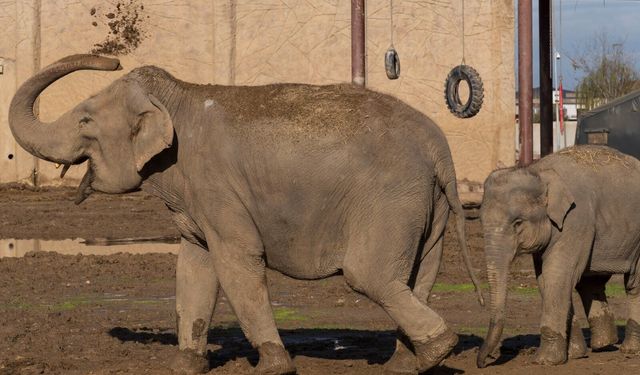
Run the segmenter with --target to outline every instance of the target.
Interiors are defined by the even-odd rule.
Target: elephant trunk
[[[91,55],[74,55],[62,59],[45,68],[22,84],[16,93],[11,103],[9,111],[9,124],[16,141],[27,151],[35,156],[46,160],[63,164],[71,164],[77,161],[82,155],[78,137],[77,120],[68,119],[64,116],[51,123],[42,123],[34,113],[34,103],[41,92],[58,79],[72,72],[83,69],[111,71],[121,69],[119,60]]]
[[[510,236],[506,236],[496,231],[487,231],[485,234],[485,252],[487,267],[487,275],[490,288],[490,305],[491,317],[487,336],[478,354],[477,361],[477,365],[480,369],[485,367],[487,358],[496,348],[499,344],[504,326],[508,275],[509,266],[515,255],[515,247]]]

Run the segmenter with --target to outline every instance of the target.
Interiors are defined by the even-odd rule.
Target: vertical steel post
[[[365,86],[366,79],[365,76],[365,0],[351,0],[351,38],[352,52],[351,56],[352,62],[352,83],[359,86]]]
[[[551,35],[552,31],[551,24],[551,4],[552,0],[539,0],[539,48],[540,64],[539,68],[540,78],[540,152],[542,157],[553,152],[553,86],[551,70],[552,49],[551,48]]]
[[[533,79],[532,72],[532,0],[518,0],[518,62],[519,104],[520,147],[519,166],[528,166],[533,160],[533,134],[532,119],[533,121],[532,104]]]

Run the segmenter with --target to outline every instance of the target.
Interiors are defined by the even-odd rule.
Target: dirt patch
[[[0,374],[112,374],[171,374],[168,368],[177,349],[175,329],[175,255],[165,254],[90,256],[73,256],[39,252],[20,258],[0,258]],[[313,281],[293,280],[270,270],[267,275],[275,318],[286,346],[301,374],[381,374],[383,363],[391,356],[395,339],[393,324],[380,308],[346,286],[342,277]],[[589,353],[589,357],[556,367],[541,367],[532,364],[534,349],[539,343],[540,302],[529,257],[518,259],[511,272],[509,302],[503,345],[496,364],[480,371],[475,366],[475,357],[486,331],[488,312],[477,304],[460,256],[455,235],[448,230],[445,240],[444,260],[429,303],[461,337],[452,356],[430,374],[535,374],[636,373],[640,368],[640,357],[624,355],[617,351]],[[0,190],[1,237],[52,238],[74,233],[74,237],[95,237],[175,234],[163,203],[142,193],[118,196],[96,194],[79,206],[72,205],[73,190],[32,191]],[[219,298],[209,336],[208,359],[214,374],[246,374],[257,362],[257,353],[244,338],[224,295]],[[482,240],[479,220],[467,221],[468,237],[474,268],[483,269]],[[623,293],[610,293],[621,288],[608,289],[621,340],[626,312]]]
[[[0,238],[57,240],[73,238],[109,238],[179,236],[178,232],[174,227],[169,213],[161,201],[149,195],[140,192],[119,196],[95,193],[80,205],[73,204],[76,194],[75,188],[55,189],[40,189],[36,190],[14,185],[14,187],[0,187]]]
[[[374,132],[401,125],[403,121],[380,122],[379,118],[387,120],[396,112],[399,116],[407,116],[416,115],[416,111],[408,109],[407,105],[390,96],[361,88],[348,84],[326,85],[311,85],[286,83],[255,86],[236,86],[202,85],[180,81],[164,70],[153,66],[145,66],[134,70],[129,74],[143,82],[148,86],[155,87],[151,91],[166,91],[165,85],[174,85],[173,92],[188,92],[192,102],[201,102],[206,112],[209,107],[216,113],[218,107],[222,108],[230,129],[248,136],[247,139],[258,139],[262,141],[271,141],[282,138],[295,140],[308,139],[321,141],[331,137],[343,140],[365,131]]]
[[[125,55],[135,51],[145,38],[146,34],[143,27],[145,17],[141,14],[144,10],[144,5],[140,2],[136,0],[116,2],[115,8],[105,10],[101,12],[94,7],[90,11],[90,15],[94,20],[91,25],[98,28],[99,22],[106,25],[109,30],[105,40],[99,43],[96,43],[91,51],[93,54],[116,55]]]

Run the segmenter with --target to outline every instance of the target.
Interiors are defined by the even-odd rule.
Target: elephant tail
[[[484,300],[478,279],[473,270],[466,238],[465,219],[464,211],[458,193],[457,188],[456,177],[452,159],[449,152],[448,158],[444,160],[440,160],[440,163],[436,163],[436,174],[439,184],[445,195],[448,202],[449,206],[455,217],[456,227],[456,231],[461,250],[462,256],[468,273],[474,286],[480,306],[484,306]]]

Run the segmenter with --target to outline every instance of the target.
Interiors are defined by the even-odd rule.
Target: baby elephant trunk
[[[515,251],[511,237],[503,235],[501,231],[490,230],[485,232],[485,253],[487,268],[487,274],[490,290],[490,305],[491,317],[489,326],[487,336],[478,354],[477,361],[477,366],[483,369],[486,365],[487,359],[495,350],[500,342],[501,337],[504,326],[508,276],[509,266],[514,257]]]

